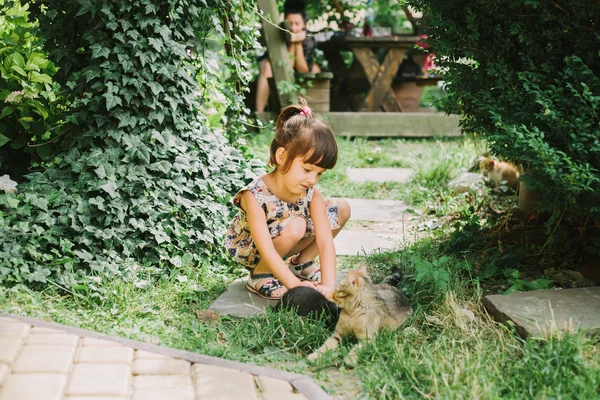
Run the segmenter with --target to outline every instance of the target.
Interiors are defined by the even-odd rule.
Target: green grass
[[[402,399],[436,398],[441,399],[588,399],[597,398],[600,385],[600,354],[594,341],[578,333],[524,341],[512,329],[491,320],[482,309],[481,299],[484,291],[476,274],[478,269],[468,257],[468,247],[461,247],[461,253],[454,252],[448,247],[447,227],[399,252],[378,254],[367,257],[369,268],[375,280],[381,280],[395,265],[404,272],[403,289],[414,303],[415,312],[404,328],[383,334],[362,349],[357,369],[349,369],[341,363],[353,340],[346,340],[338,351],[324,356],[315,366],[306,362],[305,357],[328,337],[324,322],[305,320],[284,312],[245,319],[225,316],[217,323],[201,322],[194,311],[206,309],[238,274],[232,273],[213,274],[205,267],[183,267],[145,287],[121,280],[97,282],[103,290],[103,298],[90,293],[68,294],[53,286],[35,292],[22,285],[0,288],[0,305],[4,311],[204,354],[277,368],[310,375],[335,398]],[[468,140],[340,140],[340,162],[335,169],[326,173],[320,184],[325,195],[334,196],[398,199],[433,208],[445,216],[455,213],[468,218],[466,197],[452,196],[444,189],[447,181],[466,168],[478,147]],[[401,166],[415,169],[415,179],[404,185],[358,185],[349,183],[344,173],[346,167],[377,167]],[[269,136],[259,135],[249,139],[250,150],[265,160]],[[436,274],[418,275],[423,265],[432,265],[433,271],[444,271],[448,278],[445,285]],[[340,257],[340,268],[348,268],[357,261],[351,257]]]
[[[318,186],[326,197],[334,197],[402,200],[414,206],[422,206],[435,200],[442,193],[447,193],[447,183],[461,172],[467,170],[479,154],[483,152],[484,146],[478,141],[462,138],[418,139],[372,139],[358,138],[350,139],[338,137],[339,152],[338,163],[334,169],[325,173]],[[414,172],[413,178],[407,183],[386,182],[382,183],[371,182],[357,183],[350,181],[346,173],[347,168],[376,168],[411,168]],[[264,162],[268,160],[269,145],[271,136],[267,133],[248,137],[248,143],[256,157]]]

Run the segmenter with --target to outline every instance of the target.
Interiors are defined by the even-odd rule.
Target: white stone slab
[[[248,291],[245,286],[246,286],[247,277],[233,281],[228,288],[209,308],[211,310],[223,315],[228,315],[251,316],[263,313],[266,307],[276,304],[277,300],[268,300]]]
[[[350,205],[351,209],[351,220],[374,221],[382,221],[402,219],[402,215],[408,207],[408,205],[402,201],[392,200],[381,200],[359,199],[346,199]]]
[[[483,304],[486,310],[498,320],[502,322],[510,320],[514,323],[517,331],[524,337],[544,337],[552,332],[563,331],[574,331],[579,329],[598,332],[600,328],[600,287],[581,288],[556,290],[539,290],[524,292],[514,292],[507,295],[488,295],[483,298]]]
[[[360,231],[342,230],[334,240],[337,255],[355,256],[368,255],[379,252],[387,252],[401,249],[405,240],[404,236],[400,235],[385,234],[362,230]]]
[[[413,173],[412,169],[402,168],[347,168],[346,173],[351,181],[361,183],[370,181],[375,182],[397,182],[404,183],[409,181]]]

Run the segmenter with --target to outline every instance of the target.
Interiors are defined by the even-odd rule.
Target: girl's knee
[[[344,226],[346,222],[350,219],[351,215],[351,207],[347,200],[342,199],[338,199],[337,201],[338,211],[338,215],[340,226]]]
[[[300,241],[304,236],[306,232],[307,228],[307,223],[305,219],[300,217],[295,217],[288,223],[281,233],[281,236],[284,236],[294,240],[295,241]]]

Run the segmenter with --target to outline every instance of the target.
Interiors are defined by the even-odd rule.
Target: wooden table
[[[351,99],[351,93],[356,91],[355,83],[366,78],[366,97],[358,101],[357,111],[379,111],[400,112],[402,109],[395,96],[391,85],[395,75],[407,52],[415,48],[415,44],[422,39],[418,36],[401,35],[389,37],[365,37],[343,36],[333,37],[329,40],[317,44],[327,59],[337,85],[335,98],[339,101],[335,108],[339,109],[345,107]],[[339,51],[351,51],[354,56],[354,63],[349,69],[344,62]],[[386,49],[387,53],[380,63],[374,52],[379,49]]]

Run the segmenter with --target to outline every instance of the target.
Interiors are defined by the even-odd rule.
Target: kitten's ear
[[[354,286],[358,284],[359,278],[357,271],[353,270],[349,271],[345,279],[346,281],[349,285]]]
[[[368,277],[368,272],[366,266],[367,265],[363,262],[361,262],[356,270],[359,275],[366,277]]]

